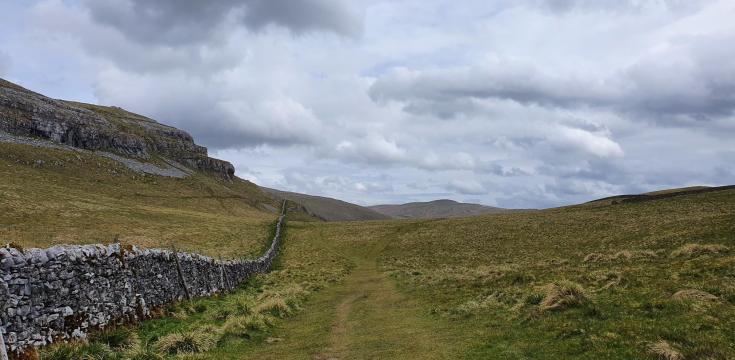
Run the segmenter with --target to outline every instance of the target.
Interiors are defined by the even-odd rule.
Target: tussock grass
[[[224,334],[233,336],[250,338],[254,332],[266,332],[273,323],[273,319],[268,315],[258,313],[246,316],[240,316],[229,319],[223,326]]]
[[[541,311],[558,311],[581,305],[587,302],[588,300],[585,290],[581,285],[567,280],[564,280],[546,285],[542,289],[545,295],[539,306]]]
[[[171,355],[192,354],[205,352],[213,348],[219,340],[221,334],[220,329],[210,326],[206,326],[185,332],[177,332],[166,335],[161,338],[156,342],[155,346],[158,351],[164,354]]]
[[[93,343],[73,342],[71,343],[62,343],[43,349],[40,354],[41,359],[46,360],[122,360],[127,358],[122,354],[116,353],[108,346],[102,343]]]
[[[90,341],[108,345],[112,350],[121,352],[130,353],[137,351],[141,348],[141,342],[136,332],[129,328],[123,327],[119,328],[109,329],[95,333],[90,336]]]
[[[610,254],[595,252],[589,254],[584,257],[583,262],[588,263],[600,263],[620,261],[647,260],[655,259],[659,257],[659,252],[652,250],[641,250],[637,251],[627,250],[623,250]]]
[[[648,346],[648,351],[652,354],[656,356],[660,360],[684,360],[685,358],[683,354],[679,351],[677,347],[664,340],[660,340],[652,343]]]
[[[259,314],[269,314],[281,318],[283,318],[291,314],[293,309],[289,306],[287,302],[284,298],[279,296],[280,297],[270,297],[265,299],[265,300],[254,307],[253,312]]]
[[[490,295],[478,300],[471,300],[463,303],[449,311],[450,317],[468,317],[475,316],[490,309],[497,308],[505,305],[494,295]]]
[[[714,302],[721,300],[717,296],[712,294],[705,291],[694,289],[686,289],[678,291],[672,295],[672,299],[682,301],[707,302]]]
[[[699,244],[694,243],[688,244],[682,246],[671,253],[671,257],[679,257],[692,258],[708,254],[718,255],[717,254],[727,253],[730,249],[726,246],[718,244]]]

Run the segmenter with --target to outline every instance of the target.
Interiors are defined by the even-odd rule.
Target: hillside
[[[641,194],[623,195],[618,195],[595,200],[580,205],[583,206],[590,206],[616,204],[628,202],[637,202],[654,200],[694,194],[699,194],[711,192],[716,192],[726,190],[735,189],[735,186],[731,185],[729,186],[720,186],[716,187],[698,186],[659,190]]]
[[[319,245],[342,253],[356,267],[339,286],[316,298],[313,305],[272,335],[286,340],[270,347],[244,346],[255,354],[269,358],[267,352],[276,352],[283,358],[299,358],[299,349],[337,358],[518,359],[658,358],[658,347],[669,346],[687,359],[732,359],[735,324],[735,288],[732,283],[735,240],[735,189],[590,208],[580,207],[442,220],[292,225],[291,241],[294,246]],[[343,321],[346,334],[318,325]],[[347,315],[334,315],[330,309],[346,309]]]
[[[394,218],[405,219],[416,219],[447,218],[473,216],[485,214],[510,212],[515,210],[503,209],[479,204],[461,203],[451,200],[444,199],[427,202],[415,202],[398,205],[381,205],[369,206],[368,208],[380,213]]]
[[[279,201],[264,193],[256,185],[233,176],[234,168],[227,162],[207,157],[207,149],[195,144],[187,133],[117,108],[53,100],[0,79],[0,200],[0,240],[26,247],[44,247],[55,244],[109,243],[116,241],[149,247],[168,247],[173,243],[181,249],[228,257],[260,253],[265,245],[270,224],[275,220]]]
[[[292,305],[272,316],[273,326],[233,334],[230,327],[240,315],[223,315],[228,312],[234,314],[258,297],[256,288],[236,296],[194,302],[203,312],[189,311],[187,317],[168,318],[145,323],[138,333],[143,340],[155,343],[162,336],[205,328],[219,335],[217,344],[199,354],[201,359],[367,359],[661,359],[662,353],[681,359],[729,359],[735,356],[732,345],[735,340],[735,287],[732,281],[735,258],[735,189],[638,202],[565,208],[454,219],[353,222],[290,222],[280,269],[257,281],[268,289],[295,283],[308,284],[310,291],[271,289]],[[223,332],[212,331],[222,325]]]
[[[574,206],[526,212],[507,212],[459,218],[386,220],[387,216],[359,206],[332,199],[265,189],[233,176],[227,163],[211,158],[183,132],[123,110],[49,99],[5,82],[0,87],[0,238],[18,247],[43,247],[63,243],[78,244],[119,242],[150,247],[170,247],[233,259],[263,253],[281,197],[299,202],[310,214],[326,220],[378,220],[374,221],[321,222],[299,213],[299,207],[290,207],[281,252],[271,273],[257,276],[231,294],[192,300],[156,310],[156,318],[134,326],[109,329],[93,335],[89,342],[53,346],[42,351],[42,359],[245,359],[678,359],[733,359],[735,349],[735,186],[673,189],[637,195],[621,195]],[[27,285],[29,294],[53,283]],[[0,312],[4,323],[16,313]],[[2,266],[17,266],[6,258]],[[12,282],[16,290],[27,286]]]
[[[372,220],[385,220],[391,217],[365,207],[332,198],[289,192],[262,187],[263,190],[278,198],[293,201],[303,206],[309,214],[326,221],[349,221]]]

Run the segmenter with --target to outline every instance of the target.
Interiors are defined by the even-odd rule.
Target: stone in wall
[[[41,347],[55,342],[86,337],[89,331],[112,325],[138,321],[149,316],[152,309],[185,299],[187,291],[183,289],[176,262],[176,257],[189,294],[193,297],[201,297],[232,290],[254,274],[268,272],[280,246],[281,230],[285,217],[283,212],[276,225],[276,233],[269,249],[259,259],[221,261],[197,254],[181,253],[158,249],[123,248],[119,244],[105,245],[56,246],[45,249],[30,249],[22,251],[11,247],[0,248],[0,317],[7,347],[12,352],[19,352],[29,347]]]

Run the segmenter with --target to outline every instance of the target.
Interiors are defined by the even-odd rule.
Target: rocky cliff
[[[228,162],[208,157],[206,148],[195,144],[191,136],[184,131],[158,123],[154,120],[114,107],[107,107],[52,99],[4,80],[0,78],[0,131],[14,135],[36,137],[83,149],[111,152],[126,157],[142,160],[151,160],[156,157],[174,160],[195,169],[213,173],[228,180],[234,177],[234,167]]]

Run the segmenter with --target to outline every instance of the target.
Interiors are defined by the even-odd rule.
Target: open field
[[[727,190],[628,204],[571,207],[527,213],[502,214],[452,220],[325,223],[290,221],[277,271],[258,278],[235,294],[172,308],[170,317],[144,323],[136,333],[148,349],[158,349],[161,342],[173,336],[213,334],[198,354],[185,356],[198,359],[419,359],[622,359],[732,359],[735,355],[735,191]]]
[[[641,358],[730,359],[735,357],[735,195],[735,190],[729,189],[617,204],[599,202],[534,212],[499,214],[457,219],[326,223],[313,221],[299,212],[290,214],[283,251],[275,272],[257,277],[233,294],[172,306],[157,318],[130,330],[120,329],[99,335],[90,345],[53,348],[44,353],[47,359],[70,359],[93,353],[110,358],[294,359],[455,359]],[[43,247],[60,243],[106,243],[117,241],[151,247],[165,247],[174,242],[180,249],[227,257],[251,256],[263,252],[278,204],[245,181],[226,182],[199,173],[184,179],[143,176],[94,153],[47,149],[4,143],[0,145],[0,207],[0,239],[26,247]]]

